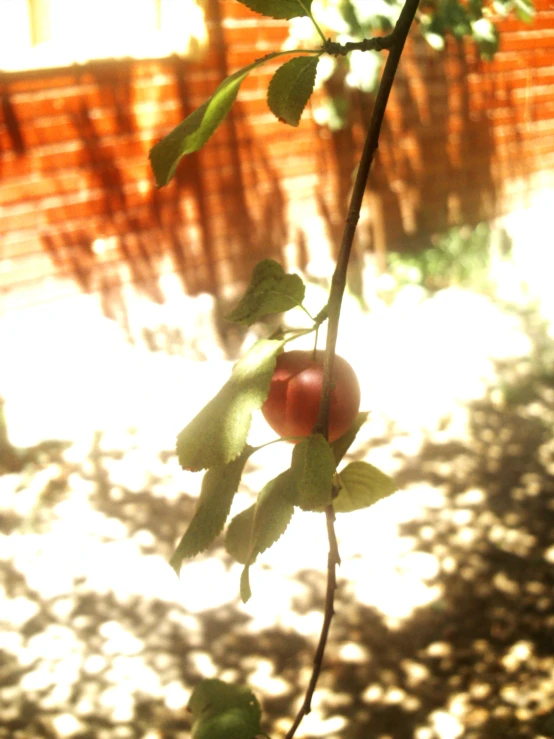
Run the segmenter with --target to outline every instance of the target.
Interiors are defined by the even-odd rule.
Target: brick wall
[[[166,273],[178,273],[188,294],[210,291],[220,296],[225,286],[246,279],[254,263],[266,255],[283,260],[293,254],[298,263],[334,248],[341,230],[352,177],[370,112],[369,100],[352,93],[356,121],[350,129],[333,133],[316,125],[307,111],[298,130],[275,121],[264,101],[268,81],[277,64],[260,69],[245,80],[233,112],[206,147],[182,164],[172,185],[156,191],[147,160],[149,147],[209,96],[224,76],[281,44],[286,35],[286,23],[261,19],[236,2],[211,0],[208,5],[209,49],[197,59],[101,62],[66,69],[0,74],[1,115],[0,120],[0,286],[3,310],[85,292],[98,294],[107,315],[113,315],[123,284],[130,282],[154,300],[164,301],[160,278]],[[473,222],[528,204],[536,189],[554,186],[554,11],[549,0],[537,0],[538,14],[532,26],[506,19],[501,25],[501,48],[493,63],[481,63],[470,43],[461,48],[452,43],[445,54],[431,50],[416,34],[410,39],[389,107],[360,230],[360,245],[377,250],[409,248],[450,223]]]

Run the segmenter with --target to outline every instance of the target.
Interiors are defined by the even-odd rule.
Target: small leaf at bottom
[[[216,679],[206,679],[199,683],[195,688],[191,696],[188,707],[194,718],[192,733],[193,739],[254,739],[260,732],[261,709],[255,695],[246,687],[228,684]]]

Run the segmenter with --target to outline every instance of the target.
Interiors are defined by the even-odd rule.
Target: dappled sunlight
[[[326,530],[322,515],[296,511],[286,533],[251,568],[252,599],[244,606],[238,597],[241,566],[231,561],[219,538],[207,552],[184,564],[178,577],[166,562],[193,515],[202,475],[181,471],[174,453],[175,437],[229,377],[233,362],[211,349],[215,338],[189,335],[184,356],[148,351],[138,342],[133,346],[86,298],[63,310],[52,305],[0,319],[0,343],[13,361],[0,367],[0,382],[11,443],[22,448],[61,438],[69,443],[39,448],[28,460],[0,475],[0,559],[3,565],[0,648],[4,662],[0,738],[23,726],[23,737],[72,737],[88,731],[97,736],[186,737],[190,724],[185,708],[194,684],[204,676],[249,683],[262,699],[269,735],[283,735],[310,675],[325,594]],[[337,515],[336,527],[342,561],[338,574],[338,601],[325,666],[313,708],[297,737],[456,739],[551,736],[554,729],[553,591],[554,393],[551,376],[537,373],[529,359],[539,344],[539,325],[481,295],[457,287],[428,298],[413,292],[364,314],[351,297],[345,305],[339,351],[359,373],[363,410],[372,411],[347,458],[362,458],[394,476],[400,491],[367,511]],[[231,516],[248,507],[269,479],[289,466],[293,445],[277,444],[264,448],[250,459]],[[275,438],[260,414],[255,412],[249,439],[259,445]],[[321,309],[322,289],[309,286],[314,313]],[[246,348],[256,337],[252,331],[241,338]],[[300,346],[310,348],[314,337],[304,337]]]

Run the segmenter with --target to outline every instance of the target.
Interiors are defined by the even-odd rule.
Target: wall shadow
[[[229,285],[247,282],[253,265],[266,256],[282,260],[289,230],[286,201],[277,173],[238,102],[206,149],[188,157],[181,165],[171,186],[157,190],[147,163],[148,148],[143,142],[144,124],[137,110],[137,63],[130,60],[94,62],[64,71],[75,92],[49,104],[66,116],[49,131],[38,125],[30,142],[25,143],[24,128],[19,120],[16,97],[23,75],[2,75],[2,108],[10,150],[25,159],[24,173],[46,166],[41,176],[49,178],[52,203],[42,218],[38,238],[58,277],[70,276],[84,293],[99,294],[104,314],[120,322],[131,336],[125,285],[132,284],[138,293],[161,305],[166,300],[160,278],[169,271],[179,274],[186,294],[212,293],[225,313]],[[173,57],[160,62],[167,77],[160,104],[172,96],[178,101],[183,119],[197,107],[199,95],[208,99],[219,81],[229,74],[229,64],[219,3],[211,1],[209,9],[212,53],[201,63]],[[46,165],[35,162],[37,147],[57,142],[58,137],[64,146],[69,140],[77,154],[68,154],[73,163],[65,163],[65,153],[55,153]],[[61,70],[42,71],[28,74],[49,85]],[[72,177],[87,185],[72,185],[67,178]]]
[[[361,248],[373,251],[381,269],[386,266],[386,250],[409,250],[429,246],[429,237],[453,225],[474,224],[497,215],[499,188],[506,176],[498,170],[499,162],[493,132],[494,122],[488,114],[506,94],[506,84],[490,73],[482,90],[471,89],[469,79],[471,72],[486,76],[486,63],[481,62],[460,43],[451,42],[444,53],[434,52],[417,32],[413,37],[410,52],[403,60],[397,73],[391,102],[382,127],[379,148],[369,180],[366,196],[366,212],[359,225],[357,239]],[[321,189],[319,196],[320,211],[327,224],[332,243],[338,248],[351,190],[358,149],[368,128],[372,110],[371,97],[344,85],[344,72],[339,71],[326,85],[328,94],[345,96],[351,111],[351,125],[341,131],[327,132],[320,138],[322,169],[333,185]],[[513,154],[509,157],[519,176],[525,178],[529,173],[523,153],[524,141],[517,134],[512,144]],[[329,138],[333,153],[329,164]],[[516,103],[509,97],[507,107]]]

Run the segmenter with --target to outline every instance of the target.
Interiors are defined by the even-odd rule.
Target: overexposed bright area
[[[81,0],[3,0],[0,4],[0,70],[13,71],[67,66],[95,60],[127,57],[141,59],[165,57],[172,53],[185,55],[204,46],[207,40],[203,9],[198,0]]]

